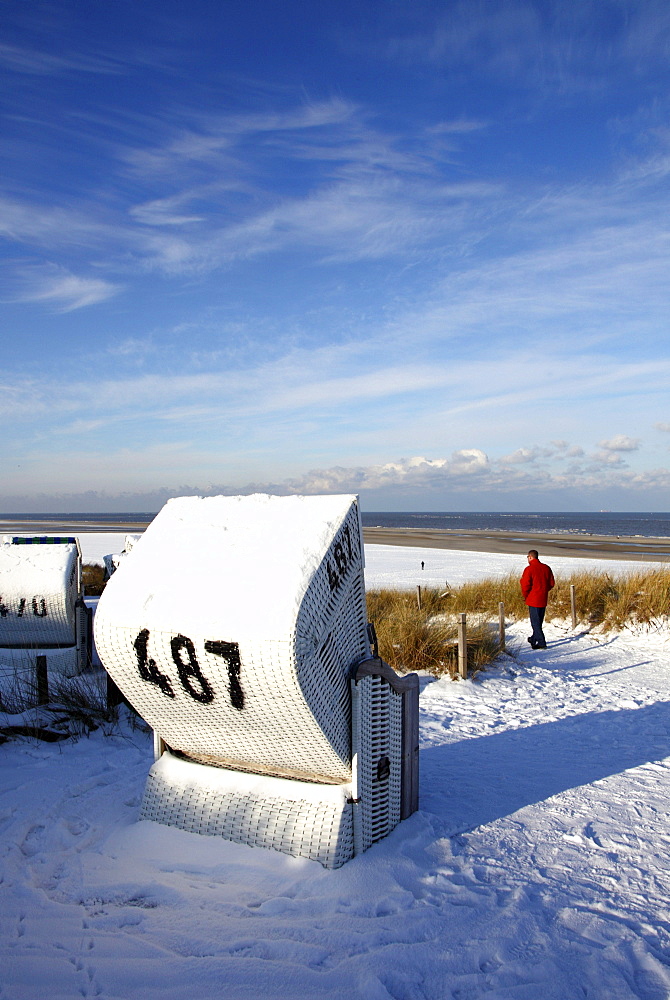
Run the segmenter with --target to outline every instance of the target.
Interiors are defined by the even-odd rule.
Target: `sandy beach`
[[[535,548],[546,558],[561,556],[571,557],[662,562],[670,561],[670,538],[664,537],[559,534],[555,533],[524,533],[500,531],[397,528],[365,527],[363,531],[365,544],[402,546],[500,554],[525,554],[529,548]],[[0,534],[34,534],[142,533],[150,520],[138,518],[136,522],[121,522],[51,518],[27,519],[0,520]]]
[[[124,521],[114,522],[108,520],[102,521],[97,521],[93,518],[80,520],[54,517],[32,518],[0,519],[0,534],[49,534],[56,535],[90,533],[117,533],[121,532],[132,533],[143,532],[150,522],[150,518],[141,518],[138,514],[138,520],[133,522]]]
[[[366,544],[392,545],[505,554],[524,554],[531,548],[535,548],[546,558],[559,556],[570,557],[664,562],[670,560],[670,538],[628,537],[543,533],[489,532],[478,530],[465,531],[375,528],[364,528],[364,539]]]

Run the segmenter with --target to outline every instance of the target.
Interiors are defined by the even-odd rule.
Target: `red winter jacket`
[[[536,559],[532,559],[524,571],[520,580],[520,585],[526,604],[531,607],[543,608],[547,606],[548,594],[555,584],[554,576],[550,567]]]

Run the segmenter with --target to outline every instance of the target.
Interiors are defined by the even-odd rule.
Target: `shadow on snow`
[[[445,835],[452,835],[487,823],[571,788],[589,784],[643,764],[664,759],[670,752],[670,702],[658,702],[641,708],[592,712],[535,725],[421,750],[421,778],[420,809],[437,814],[446,825]]]

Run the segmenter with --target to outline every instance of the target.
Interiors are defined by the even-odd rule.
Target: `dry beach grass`
[[[368,618],[375,624],[381,656],[398,672],[424,671],[437,675],[457,675],[457,614],[468,614],[468,662],[470,670],[479,670],[494,659],[499,651],[498,623],[499,603],[503,601],[506,619],[513,621],[527,617],[527,610],[519,588],[518,573],[487,579],[444,590],[422,588],[420,609],[414,591],[387,589],[372,589],[367,593]],[[575,586],[577,620],[581,628],[604,631],[661,624],[670,618],[670,567],[653,564],[648,571],[614,574],[594,570],[577,572],[558,578],[550,597],[546,618],[570,621],[571,610],[570,586]],[[104,588],[104,571],[98,564],[84,565],[86,596],[99,595]]]
[[[521,595],[517,573],[498,579],[488,579],[447,590],[422,589],[420,609],[416,594],[410,591],[374,590],[367,592],[368,616],[375,626],[381,656],[399,672],[421,670],[437,675],[456,675],[457,659],[456,651],[457,615],[464,612],[468,617],[468,663],[470,671],[480,669],[495,658],[499,651],[498,623],[499,603],[503,601],[506,619],[514,621],[527,617],[527,609]],[[597,571],[579,572],[559,579],[550,596],[546,619],[570,622],[571,612],[570,586],[574,584],[578,625],[582,630],[605,631],[658,626],[667,622],[670,615],[670,569],[664,566],[644,572],[614,575]]]
[[[419,671],[433,675],[457,677],[457,625],[459,612],[467,614],[467,645],[468,669],[471,674],[486,667],[501,652],[498,626],[499,604],[503,602],[507,623],[526,619],[527,610],[519,589],[518,575],[514,573],[500,578],[490,578],[447,589],[422,588],[420,608],[415,590],[374,589],[367,592],[368,619],[374,624],[381,657],[400,673]],[[665,626],[670,619],[670,567],[655,566],[647,571],[616,574],[594,571],[580,571],[558,579],[550,598],[546,620],[560,621],[571,628],[570,587],[575,586],[578,627],[581,631],[602,632]],[[66,681],[50,690],[49,704],[43,711],[70,735],[80,734],[98,726],[113,727],[117,716],[115,705],[108,704],[106,689],[100,677],[85,676]],[[0,707],[0,712],[13,714],[36,702],[36,698],[22,688],[20,695],[5,691]],[[96,564],[84,565],[85,591],[89,597],[101,593],[105,586],[103,568]]]

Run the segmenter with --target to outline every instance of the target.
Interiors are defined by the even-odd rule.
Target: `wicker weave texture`
[[[0,648],[49,648],[72,645],[76,643],[76,619],[75,604],[77,599],[79,553],[76,544],[48,545],[26,545],[2,544],[0,548]]]
[[[377,676],[366,676],[357,683],[355,696],[357,708],[353,722],[353,741],[357,755],[358,788],[357,793],[359,800],[356,819],[356,853],[363,851],[389,833],[400,821],[401,800],[402,714],[402,696],[394,691],[386,681]]]
[[[188,625],[188,606],[180,610],[179,632],[152,627],[151,613],[142,620],[142,609],[154,599],[149,586],[145,600],[139,601],[134,623],[122,620],[114,602],[107,611],[106,592],[100,600],[95,621],[96,646],[104,666],[140,714],[175,749],[194,756],[221,757],[228,766],[266,771],[274,766],[281,775],[288,768],[310,779],[337,782],[349,780],[351,772],[349,671],[367,652],[365,601],[362,571],[362,549],[357,504],[345,497],[339,522],[327,522],[318,536],[322,549],[305,554],[304,542],[297,534],[293,557],[313,567],[307,586],[296,597],[293,618],[283,633],[267,637],[261,616],[258,635],[237,636],[224,604],[220,609],[221,623],[206,633],[196,615],[193,629]],[[143,540],[128,556],[107,586],[119,588],[132,579],[135,558],[145,544]],[[227,538],[224,527],[211,533],[210,548],[221,547],[221,563],[224,567]],[[259,566],[248,566],[249,581],[240,580],[240,587],[256,592]],[[178,559],[173,570],[175,587],[180,586]],[[147,574],[145,545],[142,572]],[[166,589],[170,581],[162,577],[161,586]],[[291,607],[282,593],[283,606]]]
[[[192,640],[193,659],[206,686],[195,676],[184,674],[189,690],[181,682],[171,653],[180,636],[152,631],[144,653],[138,655],[137,630],[111,626],[107,623],[98,623],[96,615],[96,647],[107,670],[138,712],[173,748],[192,755],[223,756],[250,770],[256,762],[264,770],[276,763],[280,774],[286,766],[327,781],[343,781],[350,777],[348,741],[339,753],[327,739],[302,695],[295,672],[292,640],[239,644],[239,686],[243,696],[243,709],[236,708],[232,701],[230,679],[226,660],[206,650],[204,637]],[[142,669],[163,680],[149,682],[140,675],[140,659],[144,662]],[[176,652],[184,664],[189,665],[188,649],[182,644]],[[194,698],[193,691],[209,700],[201,702]]]
[[[203,835],[220,837],[241,844],[274,849],[290,855],[304,857],[317,861],[328,868],[337,868],[353,856],[353,830],[351,805],[344,796],[331,796],[300,798],[301,792],[308,787],[305,783],[266,778],[260,790],[256,778],[228,771],[233,787],[223,790],[216,778],[223,772],[200,764],[179,762],[182,773],[178,780],[172,780],[163,758],[150,770],[139,819],[153,821]],[[288,785],[295,787],[294,797],[288,798],[285,793]],[[183,774],[185,768],[191,769],[185,780]],[[274,792],[273,781],[278,785]]]
[[[351,720],[349,678],[352,667],[369,653],[366,627],[367,617],[363,571],[362,547],[357,506],[352,505],[340,529],[335,536],[312,578],[301,603],[296,625],[295,644],[296,675],[303,696],[316,722],[349,770],[351,754]]]

